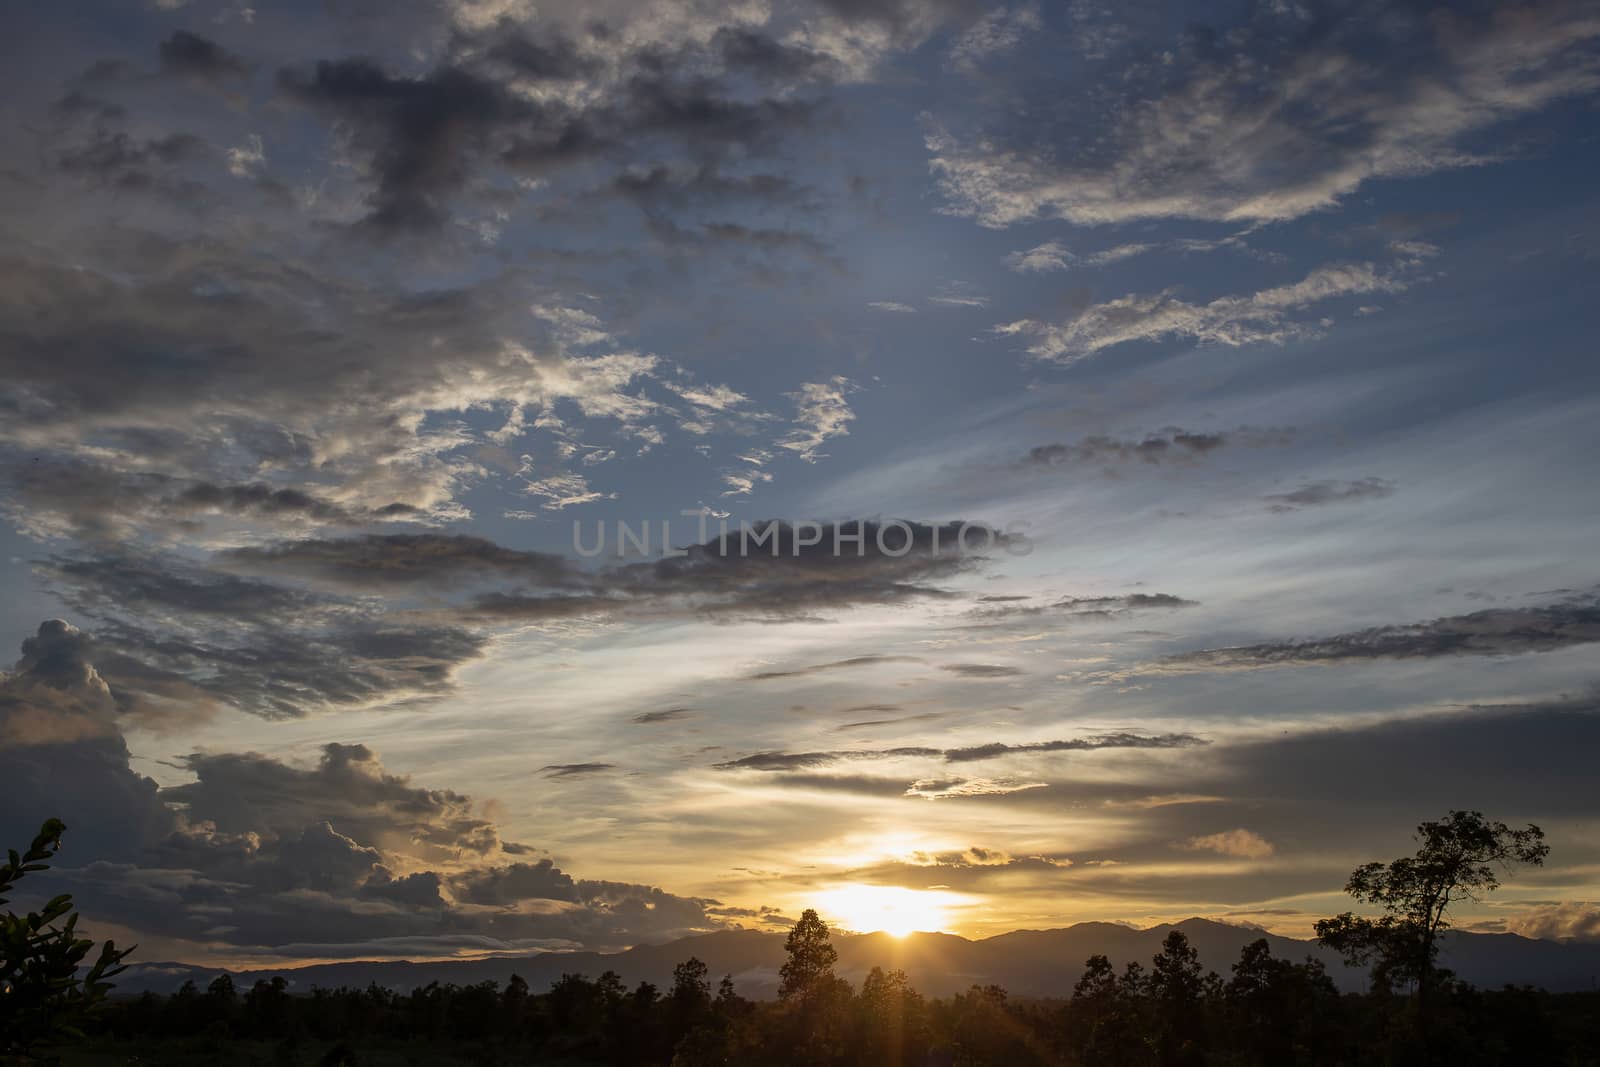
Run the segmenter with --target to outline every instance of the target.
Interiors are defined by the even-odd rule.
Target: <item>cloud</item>
[[[59,557],[39,564],[37,571],[66,603],[97,622],[94,632],[102,671],[114,689],[145,706],[225,704],[266,717],[295,717],[319,711],[393,704],[436,696],[451,689],[455,669],[482,654],[488,639],[476,629],[428,618],[391,616],[384,602],[308,590],[211,570],[171,556],[123,553],[96,557]]]
[[[1046,783],[1006,778],[972,778],[953,777],[920,779],[905,788],[904,795],[933,800],[983,796],[1000,796],[1045,787]]]
[[[1155,251],[1165,251],[1182,255],[1226,249],[1250,252],[1240,233],[1217,239],[1186,238],[1157,242],[1130,242],[1080,254],[1074,254],[1058,241],[1049,241],[1028,250],[1009,253],[1004,260],[1007,267],[1016,273],[1040,273],[1066,271],[1080,265],[1092,267],[1104,266]],[[1260,258],[1276,258],[1269,254],[1251,253]]]
[[[9,731],[24,721],[32,732],[24,744],[0,744],[0,773],[8,783],[0,827],[9,841],[28,836],[46,816],[61,816],[69,826],[68,843],[41,888],[73,892],[81,909],[96,919],[227,954],[296,957],[324,955],[400,956],[453,943],[489,953],[523,946],[613,948],[715,929],[704,903],[640,884],[574,879],[546,860],[528,861],[529,846],[503,841],[493,820],[467,795],[422,786],[387,769],[370,747],[351,743],[326,743],[316,764],[304,767],[255,753],[201,752],[180,760],[193,780],[164,789],[134,772],[113,710],[116,692],[84,658],[83,636],[61,623],[48,623],[27,643],[17,671],[0,681],[0,728]],[[49,717],[68,724],[87,701],[105,729],[40,728]]]
[[[1512,656],[1575,647],[1600,641],[1600,599],[1593,594],[1581,594],[1551,605],[1525,608],[1495,608],[1463,615],[1441,617],[1418,623],[1380,626],[1321,638],[1267,642],[1251,645],[1201,650],[1165,657],[1125,672],[1131,676],[1250,670],[1287,666],[1311,666],[1463,656]]]
[[[797,409],[794,429],[775,443],[776,447],[793,452],[806,462],[814,463],[825,455],[818,450],[827,440],[848,435],[848,424],[856,418],[845,397],[858,389],[847,377],[835,376],[825,381],[805,384],[790,396]]]
[[[563,778],[584,777],[615,769],[615,764],[600,762],[590,762],[584,763],[547,765],[540,768],[540,773],[549,778]]]
[[[1476,139],[1499,123],[1600,87],[1600,67],[1589,44],[1600,36],[1600,24],[1585,4],[1554,1],[1444,15],[1377,7],[1335,19],[1307,16],[1294,7],[1258,7],[1244,24],[1224,28],[1228,48],[1205,47],[1198,38],[1167,52],[1170,63],[1128,65],[1124,72],[1127,87],[1051,143],[1009,141],[999,129],[963,139],[935,126],[927,136],[931,165],[951,211],[995,228],[1049,216],[1081,224],[1107,224],[1159,217],[1270,223],[1334,206],[1373,179],[1408,177],[1483,162],[1495,152]],[[1374,48],[1364,28],[1380,17],[1385,27],[1383,48]]]
[[[1367,499],[1380,499],[1392,496],[1396,489],[1393,483],[1375,476],[1352,481],[1320,481],[1308,483],[1292,491],[1263,496],[1269,511],[1276,513],[1289,513],[1307,508]]]
[[[1118,466],[1135,462],[1152,465],[1170,464],[1185,465],[1202,461],[1218,450],[1227,447],[1259,448],[1288,444],[1295,432],[1286,428],[1266,429],[1242,427],[1232,431],[1199,431],[1170,427],[1137,439],[1126,439],[1096,434],[1073,442],[1055,442],[1033,447],[1017,462],[1021,469],[1040,469],[1083,466]]]
[[[1032,338],[1026,352],[1037,360],[1069,364],[1122,344],[1177,338],[1198,343],[1227,345],[1282,344],[1290,340],[1317,335],[1325,327],[1320,319],[1309,319],[1300,314],[1323,301],[1354,295],[1401,292],[1412,284],[1412,263],[1386,268],[1367,262],[1317,267],[1298,282],[1242,296],[1226,296],[1201,304],[1188,303],[1169,292],[1148,295],[1132,294],[1088,308],[1062,324],[1029,319],[1017,320],[994,327],[997,334]]]
[[[1600,941],[1600,903],[1568,901],[1562,903],[1538,905],[1517,916],[1506,919],[1503,924],[1505,929],[1524,937],[1553,940]]]
[[[674,721],[692,717],[695,713],[693,709],[685,707],[675,707],[644,712],[635,715],[630,719],[633,723],[641,725],[651,725]]]
[[[1038,273],[1067,270],[1071,261],[1075,258],[1064,245],[1057,241],[1049,241],[1028,250],[1009,253],[1004,259],[1008,268],[1019,273]]]
[[[216,85],[249,78],[251,65],[214,42],[180,29],[161,42],[159,46],[160,71],[165,76],[206,85]]]
[[[58,555],[38,562],[35,570],[64,602],[93,622],[105,677],[122,699],[154,716],[164,706],[231,707],[271,718],[425,701],[452,691],[457,669],[483,655],[497,629],[530,622],[586,618],[626,622],[696,618],[724,621],[816,620],[855,607],[955,597],[939,583],[984,566],[983,544],[1002,552],[1011,538],[978,524],[862,523],[819,524],[762,523],[679,550],[680,555],[584,569],[560,555],[509,548],[479,537],[435,532],[289,540],[220,550],[204,561],[174,552],[115,550]],[[768,674],[779,677],[838,666],[823,666]]]
[[[1003,54],[1015,48],[1027,34],[1040,30],[1042,23],[1037,5],[1030,3],[1023,3],[1010,8],[996,8],[987,12],[958,36],[949,49],[949,62],[958,70],[971,73],[993,57]]]
[[[916,313],[917,309],[913,306],[902,303],[890,301],[874,301],[865,305],[870,309],[883,312],[910,314]]]
[[[1017,668],[1005,665],[974,663],[943,664],[940,669],[968,678],[1007,678],[1023,676],[1024,672]]]
[[[305,577],[336,587],[355,590],[403,590],[424,587],[458,588],[464,583],[486,580],[524,582],[552,588],[578,589],[589,583],[569,559],[558,554],[510,549],[480,537],[461,534],[427,533],[419,534],[369,534],[354,538],[287,541],[266,546],[231,549],[216,554],[220,565],[251,574]]]
[[[974,291],[969,282],[951,282],[941,287],[938,293],[927,298],[928,303],[940,306],[966,308],[987,308],[990,303],[990,297]]]
[[[967,614],[973,617],[990,620],[1018,617],[1052,616],[1068,620],[1115,620],[1135,612],[1198,606],[1198,602],[1167,593],[1135,593],[1120,596],[1066,597],[1044,604],[1027,604],[1028,597],[998,598],[999,606],[975,608]],[[979,598],[980,605],[997,603],[996,598]]]
[[[75,627],[59,619],[41,623],[35,635],[24,640],[21,657],[12,672],[0,673],[0,746],[22,746],[73,742],[115,734],[119,708],[106,681],[86,658],[90,640]]]
[[[1013,754],[1096,751],[1104,749],[1173,749],[1207,745],[1206,740],[1190,734],[1176,733],[1153,735],[1116,732],[1070,739],[1016,744],[998,743],[947,749],[913,746],[877,749],[794,752],[772,751],[760,752],[715,764],[716,769],[776,772],[800,770],[851,761],[905,758],[935,759],[952,763],[983,761]]]
[[[800,677],[844,669],[878,665],[884,663],[918,663],[922,662],[918,657],[872,654],[785,670],[773,670],[758,672],[747,676],[747,680],[762,681]]]
[[[1194,837],[1187,840],[1182,847],[1192,851],[1208,851],[1233,858],[1252,859],[1263,859],[1274,854],[1275,848],[1270,842],[1254,832],[1242,828]]]
[[[591,23],[582,37],[532,36],[508,17],[482,29],[458,29],[445,56],[425,75],[399,75],[366,58],[334,59],[280,70],[277,84],[284,97],[324,115],[344,128],[371,181],[363,230],[385,235],[439,230],[474,182],[497,171],[513,179],[540,180],[585,164],[626,156],[630,145],[673,142],[699,160],[703,174],[715,180],[720,158],[762,155],[784,133],[810,124],[817,104],[790,91],[753,100],[722,83],[724,73],[793,82],[808,51],[764,40],[753,27],[734,27],[706,42],[656,40],[648,48],[600,23]],[[772,69],[750,62],[761,52],[787,61]],[[646,191],[624,178],[614,190],[631,197]],[[804,74],[822,73],[826,65],[818,59]],[[675,228],[665,217],[651,216],[670,232]],[[524,91],[537,82],[541,93]]]

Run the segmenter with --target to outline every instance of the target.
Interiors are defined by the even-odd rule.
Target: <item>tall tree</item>
[[[788,936],[784,946],[789,958],[780,969],[780,999],[808,999],[834,981],[833,968],[837,960],[837,950],[831,945],[829,929],[814,909],[806,909]]]
[[[1486,819],[1480,812],[1456,810],[1439,820],[1421,823],[1416,829],[1417,852],[1388,863],[1366,863],[1353,872],[1344,890],[1359,902],[1380,908],[1384,914],[1376,919],[1346,912],[1315,924],[1319,942],[1341,953],[1350,966],[1372,966],[1374,985],[1384,989],[1397,981],[1415,984],[1419,1020],[1425,1025],[1430,992],[1435,983],[1439,935],[1450,927],[1450,906],[1464,900],[1476,900],[1500,886],[1499,873],[1516,865],[1542,866],[1549,851],[1539,827],[1531,824],[1520,830]]]

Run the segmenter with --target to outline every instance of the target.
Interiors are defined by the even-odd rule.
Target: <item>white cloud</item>
[[[959,70],[973,72],[984,60],[1015,48],[1027,32],[1038,30],[1042,25],[1037,5],[1029,3],[1009,9],[1001,8],[990,11],[959,35],[950,50],[950,63]]]
[[[794,429],[776,442],[776,446],[793,452],[806,461],[814,463],[825,455],[818,450],[828,439],[848,435],[848,424],[856,418],[845,397],[858,388],[844,376],[834,376],[826,381],[803,384],[797,392],[788,394],[798,406]]]
[[[1191,838],[1182,845],[1185,849],[1193,851],[1209,851],[1229,857],[1248,859],[1262,859],[1274,854],[1275,848],[1269,841],[1254,832],[1240,828]]]
[[[1004,261],[1010,270],[1020,273],[1037,273],[1068,270],[1070,264],[1076,257],[1057,241],[1049,241],[1026,251],[1018,251],[1008,254]]]
[[[228,171],[234,176],[240,178],[254,177],[265,164],[266,160],[263,141],[259,134],[249,134],[244,145],[228,149],[226,155]]]
[[[1167,292],[1146,295],[1130,294],[1089,308],[1062,324],[1023,319],[995,326],[996,334],[1034,338],[1027,350],[1036,359],[1062,363],[1071,363],[1113,346],[1133,342],[1180,338],[1200,343],[1234,346],[1263,343],[1281,344],[1291,339],[1314,335],[1326,328],[1321,320],[1298,319],[1293,313],[1336,297],[1382,292],[1391,294],[1406,289],[1413,280],[1403,273],[1409,262],[1388,270],[1370,263],[1319,266],[1296,283],[1264,290],[1247,296],[1225,296],[1203,304],[1188,303]]]

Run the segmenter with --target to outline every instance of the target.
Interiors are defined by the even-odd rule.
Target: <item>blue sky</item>
[[[845,926],[882,922],[881,901],[957,933],[1209,914],[1303,936],[1357,863],[1405,848],[1407,827],[1457,806],[1546,827],[1553,862],[1462,921],[1539,936],[1597,936],[1597,822],[1581,794],[1596,733],[1595,455],[1600,19],[1583,4],[990,5],[944,0],[535,5],[509,0],[370,6],[163,2],[10,15],[0,221],[0,506],[6,515],[0,637],[21,655],[0,683],[0,766],[20,787],[0,822],[11,840],[54,813],[74,828],[66,874],[90,916],[174,958],[250,961],[614,947],[730,925],[777,926],[820,899]],[[783,540],[779,558],[737,555],[716,529],[769,519],[912,524],[913,550],[841,555]],[[619,523],[671,525],[680,558],[580,558],[572,539]],[[960,522],[1001,532],[987,553],[950,551]]]

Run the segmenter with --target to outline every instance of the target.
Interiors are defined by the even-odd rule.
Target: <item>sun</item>
[[[847,929],[862,932],[883,932],[899,938],[920,931],[935,932],[943,930],[950,920],[949,910],[958,901],[955,894],[931,890],[917,890],[890,886],[846,885],[823,893],[818,902],[820,913]]]

